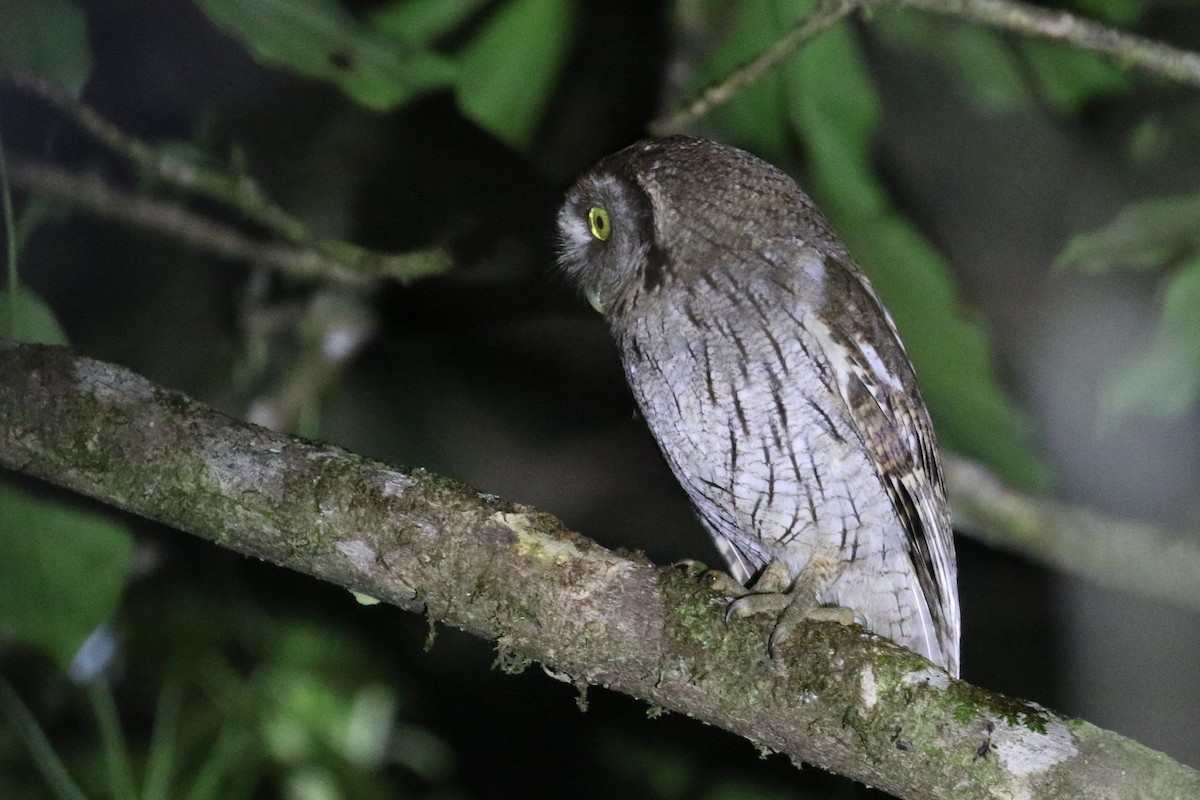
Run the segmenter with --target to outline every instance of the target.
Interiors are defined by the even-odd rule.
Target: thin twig
[[[3,229],[6,236],[6,244],[4,260],[4,267],[6,275],[6,284],[10,297],[10,303],[16,303],[15,297],[18,287],[18,246],[16,229],[5,148],[2,140],[0,140],[0,204],[2,208]],[[15,319],[15,315],[10,313],[9,319]]]
[[[13,185],[78,207],[98,216],[176,238],[190,245],[229,259],[239,260],[281,271],[298,278],[321,278],[351,285],[365,285],[368,277],[312,250],[255,241],[232,228],[189,210],[178,204],[128,192],[111,185],[95,174],[82,176],[57,167],[32,161],[12,158],[9,167],[9,176]]]
[[[305,225],[266,199],[254,181],[247,176],[220,174],[215,171],[158,151],[153,146],[130,135],[106,119],[64,87],[20,70],[0,67],[0,82],[38,98],[74,122],[85,132],[113,152],[126,158],[144,173],[157,177],[183,189],[232,205],[248,217],[264,225],[277,235],[294,243],[307,242],[312,238]]]
[[[950,16],[1024,34],[1068,43],[1081,49],[1110,57],[1122,65],[1134,67],[1189,85],[1200,87],[1200,54],[1180,49],[1134,34],[1124,32],[1065,12],[1048,10],[1011,0],[824,0],[810,15],[798,21],[792,29],[774,42],[759,56],[720,81],[704,89],[696,99],[652,122],[648,128],[655,136],[681,132],[716,107],[729,101],[739,92],[794,55],[811,40],[855,11],[892,7],[907,7]]]
[[[249,404],[245,416],[248,421],[279,431],[294,431],[313,415],[314,410],[329,387],[337,384],[346,366],[371,338],[377,321],[367,300],[355,292],[339,291],[332,287],[322,287],[307,297],[303,307],[294,314],[283,314],[285,318],[296,317],[284,326],[272,326],[259,320],[264,316],[275,316],[254,308],[246,312],[243,324],[247,340],[263,342],[264,349],[282,334],[269,328],[282,327],[294,338],[286,356],[274,358],[273,370],[281,371],[270,387]],[[316,431],[301,430],[304,435],[315,435]]]
[[[1108,56],[1123,65],[1136,67],[1178,82],[1200,87],[1200,54],[1180,49],[1134,34],[1120,31],[1091,20],[1010,0],[898,0],[902,5],[979,22],[998,28],[1069,43],[1081,49]],[[896,0],[869,0],[870,5],[880,6],[894,4]]]
[[[1046,497],[1034,496],[1009,488],[980,465],[955,456],[944,457],[947,486],[955,516],[956,529],[990,545],[1013,552],[1067,574],[1076,574],[1102,586],[1200,611],[1200,542],[1193,531],[1170,531],[1145,522],[1108,517]]]
[[[234,208],[275,235],[300,249],[315,251],[310,268],[318,271],[326,265],[337,263],[339,273],[357,273],[364,278],[390,278],[404,282],[447,271],[452,263],[449,255],[440,248],[412,254],[382,253],[347,242],[327,239],[316,235],[301,221],[270,200],[250,176],[185,160],[166,153],[124,132],[63,87],[26,72],[0,67],[0,83],[34,96],[56,109],[107,148],[130,161],[141,171],[194,194],[212,199]]]
[[[704,89],[698,97],[683,107],[653,121],[648,128],[653,135],[660,136],[681,132],[716,107],[729,101],[740,91],[758,80],[769,71],[791,57],[816,36],[839,22],[861,5],[861,0],[823,0],[811,14],[796,22],[792,29],[776,41],[759,56],[724,79]]]

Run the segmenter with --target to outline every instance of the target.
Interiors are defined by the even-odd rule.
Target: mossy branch
[[[657,568],[640,557],[611,551],[567,530],[557,519],[527,506],[506,503],[443,477],[372,461],[335,447],[278,434],[230,418],[119,367],[76,356],[67,349],[0,341],[0,463],[227,547],[386,601],[496,642],[507,661],[536,661],[578,682],[603,686],[725,729],[797,762],[812,763],[906,798],[1170,798],[1200,795],[1200,774],[1146,747],[1095,726],[952,679],[916,655],[859,628],[809,624],[773,660],[764,653],[769,621],[722,622],[722,602],[682,569]]]

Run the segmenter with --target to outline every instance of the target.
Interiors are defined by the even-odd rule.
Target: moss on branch
[[[537,661],[574,682],[604,686],[738,734],[762,748],[843,774],[905,798],[1079,797],[1106,798],[1200,796],[1200,775],[1145,746],[1077,720],[954,679],[916,655],[859,628],[813,622],[787,643],[781,659],[766,656],[767,620],[724,624],[721,600],[679,568],[657,568],[643,558],[606,550],[534,508],[507,503],[444,477],[372,461],[332,446],[283,435],[235,420],[116,366],[76,356],[68,349],[0,342],[0,463],[238,551],[386,601],[497,642],[509,663]]]

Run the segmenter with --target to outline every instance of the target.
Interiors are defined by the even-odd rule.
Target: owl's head
[[[832,237],[809,199],[786,174],[745,151],[701,139],[679,136],[641,141],[604,159],[582,176],[568,194],[558,216],[561,269],[579,284],[592,306],[611,318],[619,317],[668,284],[677,283],[685,287],[705,273],[766,271],[797,266],[797,249]]]
[[[652,204],[630,160],[621,158],[628,151],[623,151],[602,161],[581,177],[569,192],[558,214],[560,268],[581,287],[590,304],[601,313],[614,310],[644,279],[653,261],[663,256],[657,245]]]

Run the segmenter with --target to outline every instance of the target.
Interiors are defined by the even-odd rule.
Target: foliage
[[[15,291],[0,290],[0,333],[6,336],[30,343],[55,344],[66,345],[68,340],[52,309],[28,287],[18,285]]]
[[[333,83],[363,105],[377,109],[393,108],[411,100],[415,94],[448,85],[454,75],[450,62],[430,49],[426,43],[378,33],[355,18],[333,0],[302,0],[295,2],[280,0],[252,0],[248,2],[229,2],[225,0],[200,0],[200,5],[215,25],[239,39],[257,59],[267,64],[288,68],[301,74]]]
[[[128,667],[162,670],[151,730],[146,738],[126,736],[105,671],[83,678],[67,696],[72,703],[88,707],[106,754],[103,762],[81,757],[60,762],[54,752],[35,745],[46,736],[14,690],[0,679],[0,721],[6,721],[34,753],[42,774],[60,773],[59,784],[75,778],[86,787],[110,785],[112,796],[153,800],[170,797],[195,799],[253,797],[263,784],[278,785],[284,796],[298,798],[391,797],[386,770],[399,770],[411,796],[438,796],[416,789],[421,785],[439,786],[452,775],[453,757],[434,735],[401,719],[403,695],[396,675],[384,681],[372,657],[355,639],[319,623],[263,618],[248,606],[231,606],[187,591],[131,604],[124,615],[137,634],[121,645]],[[256,667],[248,673],[240,668],[247,659]]]
[[[1028,425],[998,384],[986,330],[962,309],[950,267],[914,225],[895,209],[873,164],[873,139],[880,116],[880,101],[857,38],[844,26],[821,35],[786,66],[714,111],[710,135],[746,147],[779,164],[793,163],[788,143],[797,136],[803,144],[808,187],[850,249],[859,258],[892,314],[915,364],[943,446],[978,457],[1016,483],[1039,484],[1048,477],[1031,446]],[[764,49],[784,29],[812,7],[806,1],[743,5],[724,41],[694,78],[692,90],[715,80]],[[724,23],[717,3],[709,26],[719,30]]]
[[[1200,251],[1200,193],[1193,195],[1185,195],[1136,201],[1120,211],[1108,224],[1095,230],[1078,234],[1069,241],[1055,263],[1055,269],[1098,275],[1120,270],[1139,271],[1155,271],[1164,269]]]
[[[98,510],[35,494],[0,476],[0,551],[6,555],[0,562],[0,640],[38,647],[51,656],[64,673],[87,638],[115,612],[132,562],[132,541],[124,525]],[[52,0],[35,9],[31,4],[5,2],[0,5],[0,64],[39,72],[77,93],[83,89],[91,64],[83,14],[69,0]],[[68,340],[52,309],[33,291],[19,281],[18,244],[47,212],[41,204],[31,203],[20,221],[13,212],[4,153],[0,144],[0,191],[3,195],[6,286],[0,289],[0,335],[36,343],[67,344]]]
[[[135,560],[134,541],[124,521],[5,481],[0,491],[0,636],[6,648],[31,648],[59,667],[36,680],[27,715],[11,702],[0,705],[0,765],[16,766],[42,736],[42,772],[55,758],[88,789],[108,785],[112,796],[245,797],[274,792],[288,797],[393,796],[397,783],[413,796],[449,795],[458,759],[449,745],[405,715],[411,698],[394,676],[372,668],[379,655],[339,626],[271,618],[238,591],[218,605],[207,595],[167,592],[151,601],[121,600]],[[918,370],[943,446],[980,458],[1015,483],[1043,485],[1048,476],[1023,413],[1002,387],[990,330],[960,292],[954,268],[913,218],[876,159],[887,97],[871,59],[873,47],[926,60],[984,117],[1041,113],[1068,127],[1127,98],[1146,81],[1119,65],[1058,43],[1016,37],[900,9],[879,7],[860,25],[842,23],[701,121],[696,132],[747,148],[798,175],[867,271],[892,312]],[[327,84],[380,118],[429,113],[431,95],[445,94],[462,120],[482,129],[494,149],[482,149],[476,172],[500,171],[497,154],[516,150],[532,173],[561,170],[543,151],[554,114],[604,82],[583,82],[593,22],[621,26],[619,9],[533,0],[399,0],[355,5],[347,0],[193,0],[202,16],[264,68]],[[1106,225],[1071,237],[1054,267],[1099,279],[1121,271],[1159,282],[1160,316],[1144,350],[1115,369],[1100,392],[1101,422],[1109,428],[1138,413],[1174,417],[1196,406],[1200,380],[1200,194],[1185,186],[1172,196],[1138,200],[1116,210]],[[805,0],[737,3],[704,0],[676,4],[667,84],[679,100],[726,76],[763,50],[815,5]],[[80,95],[93,69],[86,15],[72,0],[0,0],[0,66],[26,69]],[[674,751],[612,739],[600,759],[618,778],[656,798],[768,796],[761,785],[719,778]],[[19,276],[17,246],[61,209],[26,195],[17,215],[6,207],[7,285],[0,290],[0,333],[31,341],[66,343],[57,312]],[[187,166],[204,202],[222,201],[197,185],[241,186],[254,168],[185,142],[152,140],[143,156]],[[1170,156],[1175,122],[1164,112],[1135,110],[1127,147],[1131,166],[1147,166]],[[1076,0],[1075,9],[1132,29],[1169,1]],[[0,771],[0,796],[42,796],[56,781],[17,768]],[[398,399],[368,401],[369,417],[404,416],[423,399],[404,385]],[[300,295],[303,285],[238,275],[235,293]],[[54,723],[83,717],[90,737],[56,752]],[[488,357],[461,347],[414,356],[419,364],[460,357],[485,370]],[[536,305],[524,284],[508,295],[481,280],[497,306]],[[50,157],[79,155],[56,129],[36,150]],[[291,244],[314,240],[298,220],[255,220],[275,233],[295,224]],[[521,224],[543,236],[551,218],[521,202]],[[158,332],[148,337],[170,365],[179,360],[177,342]],[[479,291],[471,274],[460,284],[415,287],[428,294]],[[227,108],[197,110],[186,125],[220,125]],[[334,173],[355,148],[344,147],[312,171]],[[229,403],[229,373],[215,378],[214,396]],[[140,189],[168,195],[172,184],[153,176]],[[181,312],[147,298],[146,312],[173,317]],[[421,207],[431,186],[403,187]],[[508,227],[495,251],[519,250]],[[128,708],[145,707],[142,728],[130,724]],[[462,196],[488,193],[473,184],[451,186]],[[290,118],[275,125],[280,141],[292,135]],[[393,214],[377,203],[362,216]],[[0,134],[13,124],[5,107]],[[79,321],[61,317],[72,334]]]
[[[1101,394],[1098,423],[1101,430],[1111,430],[1130,417],[1139,415],[1178,417],[1194,406],[1200,394],[1200,194],[1137,201],[1124,208],[1104,227],[1073,236],[1055,264],[1057,269],[1097,275],[1120,271],[1147,271],[1163,273],[1160,315],[1153,338],[1144,352],[1125,361],[1108,377]]]
[[[22,0],[0,0],[0,65],[27,69],[52,80],[76,94],[81,93],[91,71],[92,59],[86,36],[86,20],[83,13],[72,0],[40,0],[36,4]]]
[[[1099,425],[1108,430],[1124,418],[1137,413],[1171,417],[1180,416],[1194,406],[1200,394],[1200,257],[1183,265],[1171,276],[1165,279],[1160,318],[1153,339],[1144,355],[1130,360],[1112,375],[1102,392]]]
[[[401,108],[422,93],[453,86],[462,112],[498,137],[515,146],[527,146],[541,118],[551,91],[555,88],[573,28],[574,4],[511,0],[486,13],[486,17],[451,54],[437,46],[480,14],[481,2],[396,2],[383,6],[364,19],[355,18],[334,0],[197,0],[214,23],[242,42],[259,61],[333,83],[361,104],[380,111]]]
[[[928,53],[955,83],[962,95],[987,113],[998,115],[1043,106],[1063,114],[1079,113],[1090,102],[1129,88],[1132,83],[1127,73],[1103,58],[1059,43],[1030,39],[1011,40],[996,32],[984,28],[960,25],[951,20],[891,11],[880,14],[872,29],[888,46],[899,50]]]
[[[56,499],[40,498],[9,483],[0,483],[0,547],[6,555],[0,567],[0,638],[41,646],[65,671],[87,636],[115,612],[132,559],[132,546],[126,527],[95,510],[77,508]]]

